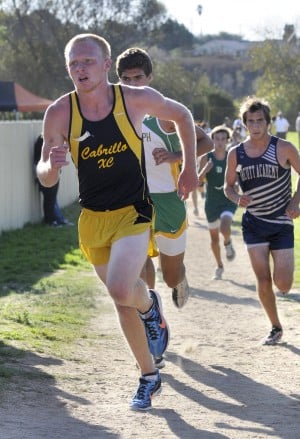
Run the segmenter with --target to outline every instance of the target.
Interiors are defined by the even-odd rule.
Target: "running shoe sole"
[[[152,297],[156,304],[156,307],[158,307],[161,322],[159,325],[162,329],[166,329],[167,337],[167,339],[164,347],[162,351],[162,352],[151,353],[155,356],[153,357],[159,357],[163,355],[163,354],[166,350],[169,342],[170,336],[170,332],[168,324],[165,318],[164,319],[162,303],[160,295],[155,291],[154,290],[150,290],[151,297]]]
[[[155,357],[153,358],[154,364],[156,368],[160,369],[164,368],[166,364],[165,363],[165,359],[162,355],[161,357]]]
[[[176,287],[172,289],[172,299],[175,306],[180,309],[186,304],[189,298],[190,292],[188,283],[186,279],[186,277],[184,277],[184,278]]]

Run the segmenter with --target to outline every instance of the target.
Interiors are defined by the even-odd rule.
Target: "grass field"
[[[1,233],[0,242],[0,379],[2,374],[1,365],[7,356],[22,355],[22,349],[27,347],[38,352],[52,353],[65,358],[68,354],[67,346],[76,339],[85,336],[86,326],[95,311],[95,295],[101,293],[99,283],[89,264],[84,260],[78,247],[77,230],[76,224],[80,206],[76,203],[67,209],[63,209],[65,217],[74,222],[75,226],[56,228],[43,225],[27,225],[23,229]]]

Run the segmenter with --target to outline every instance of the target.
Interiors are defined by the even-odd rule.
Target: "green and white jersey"
[[[174,241],[172,245],[176,251],[172,255],[184,252],[185,245],[185,241],[180,242],[180,248],[176,240],[185,233],[187,226],[186,210],[185,203],[177,196],[177,183],[180,170],[180,163],[163,163],[156,166],[152,153],[155,148],[162,148],[172,152],[176,152],[181,151],[181,146],[179,138],[176,132],[168,133],[162,129],[157,118],[149,116],[143,120],[142,136],[144,148],[145,162],[149,192],[154,204],[156,213],[155,218],[155,226],[154,228],[156,235],[162,235]],[[164,252],[165,250],[158,245],[159,249]]]
[[[180,170],[180,167],[178,163],[163,163],[156,166],[152,153],[155,148],[163,148],[171,152],[176,152],[181,151],[181,147],[179,138],[176,132],[168,133],[163,130],[160,126],[156,117],[148,116],[143,120],[142,136],[144,148],[146,167],[147,179],[150,193],[167,193],[177,191],[177,182]]]

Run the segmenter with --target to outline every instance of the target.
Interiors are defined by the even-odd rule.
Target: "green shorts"
[[[207,199],[206,198],[205,206],[204,208],[208,223],[212,223],[221,218],[222,213],[227,211],[232,213],[233,215],[237,209],[237,205],[229,200],[224,198],[223,200],[207,201]]]
[[[163,233],[167,236],[175,236],[180,234],[186,229],[187,225],[187,215],[185,203],[178,197],[177,192],[172,192],[170,193],[151,193],[150,195],[153,201],[155,209],[155,215],[154,230],[155,234],[159,233]]]

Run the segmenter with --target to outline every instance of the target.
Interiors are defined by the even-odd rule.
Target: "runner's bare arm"
[[[300,215],[300,211],[299,207],[300,201],[300,156],[298,150],[292,143],[288,142],[283,142],[281,141],[279,145],[278,152],[278,159],[281,164],[291,166],[297,175],[296,189],[288,205],[286,210],[286,214],[292,219],[297,219]]]
[[[63,98],[61,100],[51,105],[46,111],[43,123],[43,144],[41,158],[37,166],[37,175],[41,183],[46,187],[50,187],[56,184],[59,178],[62,167],[68,165],[69,163],[66,159],[66,155],[69,149],[68,145],[66,143],[66,138],[67,132],[66,130],[68,118],[68,108]]]
[[[209,135],[199,126],[195,125],[197,143],[196,150],[197,157],[199,157],[213,150],[214,146],[213,142]]]
[[[196,189],[198,183],[196,161],[196,136],[194,120],[190,111],[181,103],[165,97],[160,93],[152,88],[146,87],[131,88],[127,87],[125,90],[125,97],[129,104],[128,107],[129,116],[135,126],[141,130],[141,115],[143,118],[146,114],[150,114],[164,120],[170,120],[175,123],[177,132],[181,142],[183,155],[182,160],[182,170],[178,179],[178,194],[184,200],[188,198],[190,192]]]
[[[237,166],[236,153],[236,148],[233,147],[228,153],[227,158],[227,163],[225,172],[224,187],[224,192],[227,198],[239,205],[240,205],[241,201],[241,195],[238,194],[236,190],[236,186],[237,174],[236,170]]]

